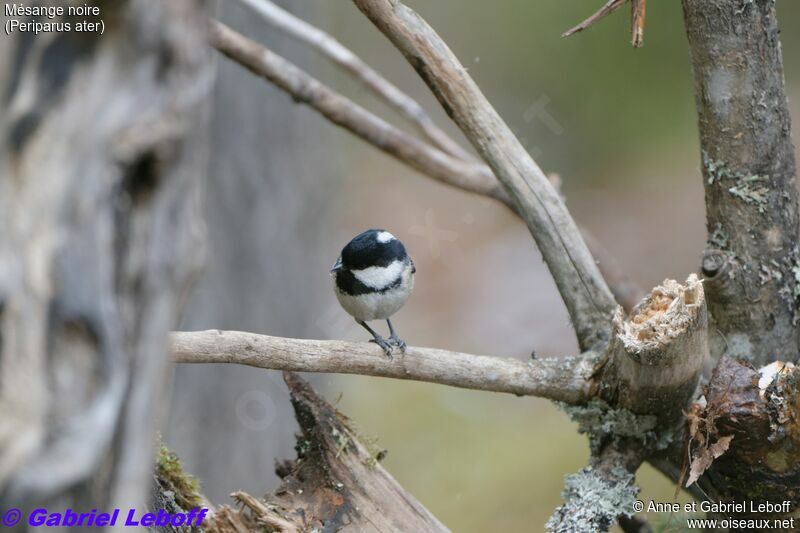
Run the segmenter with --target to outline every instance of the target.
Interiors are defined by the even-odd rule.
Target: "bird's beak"
[[[331,270],[330,271],[331,275],[336,273],[342,269],[342,262],[340,257],[333,266]]]

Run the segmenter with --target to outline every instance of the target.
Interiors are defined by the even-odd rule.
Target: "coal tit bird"
[[[390,358],[392,357],[392,345],[397,346],[404,354],[407,344],[398,337],[389,318],[405,304],[413,288],[416,269],[403,244],[389,232],[381,229],[370,229],[354,237],[343,249],[339,257],[331,270],[336,296],[341,306],[362,326],[374,337],[371,341],[379,345]],[[390,333],[389,339],[384,339],[368,325],[366,321],[386,319]]]

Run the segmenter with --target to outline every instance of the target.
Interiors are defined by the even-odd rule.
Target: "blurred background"
[[[367,340],[366,334],[338,307],[327,272],[343,246],[358,232],[374,226],[388,229],[405,242],[418,267],[416,292],[393,322],[409,344],[510,357],[573,355],[578,351],[563,305],[526,227],[497,203],[445,187],[417,174],[336,127],[236,65],[219,58],[206,204],[209,241],[208,264],[182,319],[181,329],[221,328],[308,338]],[[585,32],[564,40],[559,35],[598,8],[602,1],[557,0],[486,2],[477,0],[409,1],[443,37],[546,173],[559,173],[572,215],[598,238],[636,282],[648,288],[668,277],[681,280],[696,269],[705,238],[702,188],[691,76],[679,2],[649,2],[644,49],[634,51],[629,44],[627,9]],[[564,476],[581,469],[588,455],[586,440],[564,414],[548,401],[373,378],[323,375],[311,377],[324,394],[390,453],[383,463],[407,489],[454,531],[538,531],[559,502]],[[273,460],[293,457],[295,424],[280,373],[221,365],[178,367],[164,436],[215,503],[227,503],[233,489],[262,494],[276,488]],[[412,69],[351,3],[343,0],[305,0],[282,3],[292,12],[326,30],[418,100],[456,138],[463,141]],[[402,121],[361,87],[305,47],[272,30],[236,2],[228,0],[220,9],[219,18],[252,38],[257,39],[363,105],[400,125]],[[779,2],[787,83],[796,124],[800,115],[800,35],[789,30],[800,17],[799,3]],[[644,497],[669,502],[675,488],[646,466],[639,475]]]

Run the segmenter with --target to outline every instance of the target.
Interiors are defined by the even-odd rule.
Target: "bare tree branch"
[[[631,1],[631,42],[634,47],[639,48],[644,45],[644,33],[646,6],[646,0],[608,0],[601,8],[579,24],[563,33],[561,37],[567,37],[587,29],[622,7],[626,2]]]
[[[311,76],[257,43],[220,24],[213,44],[225,55],[286,92],[295,100],[308,105],[333,122],[407,165],[450,186],[496,199],[521,217],[519,211],[487,165],[478,162],[454,160],[391,125],[315,79]],[[592,254],[598,259],[598,267],[609,284],[615,299],[627,310],[631,309],[643,294],[643,290],[626,276],[614,259],[590,233],[581,229]],[[307,26],[313,31],[320,31],[301,21],[305,25],[294,28],[299,31]]]
[[[579,24],[563,33],[561,37],[567,37],[584,30],[590,27],[623,6],[628,0],[610,0],[605,4],[601,8]]]
[[[360,82],[410,120],[436,147],[452,156],[468,162],[475,162],[474,157],[437,126],[421,105],[402,91],[329,34],[286,11],[269,0],[239,0],[248,6],[274,27],[309,45],[357,78]]]
[[[377,347],[368,343],[283,338],[244,332],[210,330],[197,332],[173,332],[171,337],[174,360],[180,363],[233,363],[268,369],[295,371],[355,374],[437,383],[457,387],[540,397],[576,405],[587,400],[591,394],[594,354],[586,354],[582,357],[557,359],[537,359],[525,362],[516,359],[468,354],[429,348],[408,347],[406,353],[391,360]]]
[[[643,47],[644,41],[644,33],[646,10],[646,0],[631,0],[631,8],[632,12],[631,17],[631,23],[632,45],[637,48]]]
[[[485,165],[463,161],[430,146],[371,113],[351,100],[341,95],[280,56],[222,24],[211,20],[210,36],[211,44],[228,57],[290,94],[295,101],[307,104],[332,122],[344,128],[415,169],[449,185],[497,199],[511,207],[510,200],[500,184]]]
[[[418,14],[397,0],[354,0],[355,4],[387,37],[402,53],[428,85],[443,106],[506,188],[533,235],[566,305],[582,349],[598,348],[608,340],[610,320],[616,304],[574,222],[560,198],[543,173],[488,101],[446,44]]]

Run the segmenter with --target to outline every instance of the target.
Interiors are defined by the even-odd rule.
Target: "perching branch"
[[[222,53],[291,95],[296,101],[307,104],[335,124],[346,129],[413,168],[449,185],[497,199],[510,205],[507,194],[486,166],[461,160],[430,146],[373,114],[351,100],[341,95],[280,56],[217,21],[210,21],[210,42]]]
[[[610,331],[609,324],[616,304],[574,222],[560,198],[543,173],[485,97],[447,45],[418,14],[397,0],[354,0],[355,4],[402,53],[433,92],[449,115],[461,129],[504,186],[527,224],[552,275],[569,312],[581,349],[599,348],[607,341]]]
[[[196,332],[175,332],[171,334],[173,357],[178,363],[231,363],[276,370],[354,374],[429,382],[463,388],[541,397],[571,404],[578,404],[588,400],[591,391],[594,356],[590,354],[576,358],[554,359],[537,359],[525,362],[516,359],[476,355],[429,348],[408,347],[406,353],[391,360],[383,355],[380,349],[369,343],[296,339],[277,337],[244,332],[209,330]]]
[[[239,0],[248,6],[274,27],[309,45],[347,71],[374,93],[393,107],[413,123],[425,137],[439,149],[452,156],[467,162],[474,162],[474,157],[437,126],[421,105],[402,91],[332,36],[286,11],[269,0]]]

